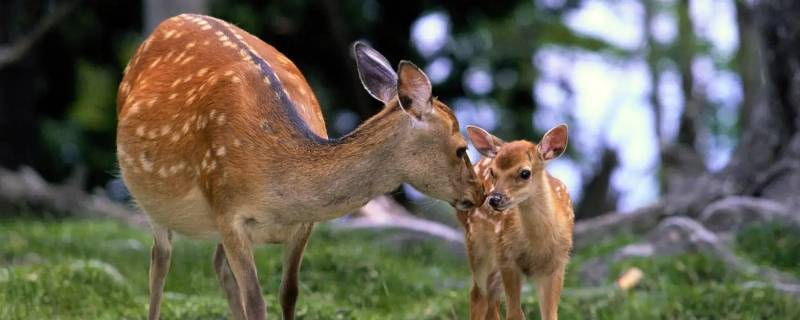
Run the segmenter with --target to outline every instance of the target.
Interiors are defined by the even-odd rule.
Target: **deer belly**
[[[207,201],[199,188],[195,186],[183,193],[165,193],[155,194],[151,191],[144,191],[140,193],[151,193],[139,196],[132,187],[132,193],[138,204],[143,210],[152,223],[192,238],[211,239],[216,238],[218,234],[213,214]]]

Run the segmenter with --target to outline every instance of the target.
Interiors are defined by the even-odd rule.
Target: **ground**
[[[147,311],[147,271],[151,238],[146,232],[113,221],[33,218],[15,215],[0,219],[0,319],[144,319]],[[301,289],[297,307],[299,319],[466,319],[469,273],[465,260],[454,248],[434,239],[419,241],[399,232],[342,231],[323,224],[315,232],[311,239],[301,272]],[[575,253],[567,277],[560,313],[562,319],[800,319],[800,299],[763,288],[747,288],[741,284],[753,277],[732,272],[721,262],[700,255],[686,255],[656,259],[623,261],[612,267],[608,282],[630,266],[641,268],[646,275],[640,286],[625,294],[611,287],[589,288],[579,286],[577,271],[583,261],[638,239],[629,235],[619,235]],[[211,265],[213,243],[193,241],[177,237],[162,310],[162,319],[224,319],[228,317],[226,305]],[[776,225],[753,226],[737,240],[737,250],[752,259],[800,276],[799,234]],[[280,246],[265,246],[256,252],[259,274],[271,317],[276,318],[280,313],[276,295],[280,271]],[[529,319],[539,319],[534,287],[526,285],[523,306]]]

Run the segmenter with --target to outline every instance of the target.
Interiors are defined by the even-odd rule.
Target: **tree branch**
[[[39,21],[30,33],[15,40],[11,43],[0,46],[0,70],[15,63],[27,54],[32,47],[38,40],[76,8],[80,0],[71,0],[59,3],[56,8]]]

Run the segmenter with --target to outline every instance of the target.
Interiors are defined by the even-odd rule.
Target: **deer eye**
[[[466,147],[460,147],[462,148],[458,148],[456,152],[456,156],[459,158],[463,158],[466,154]]]
[[[519,175],[521,179],[526,180],[530,178],[531,172],[530,170],[526,169],[525,169],[521,171]]]

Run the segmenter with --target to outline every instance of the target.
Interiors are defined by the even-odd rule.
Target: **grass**
[[[797,228],[772,222],[761,225],[748,226],[737,235],[736,242],[738,251],[753,260],[759,263],[771,265],[778,269],[795,275],[800,277],[800,230]]]
[[[151,239],[147,233],[110,221],[62,219],[47,220],[16,217],[0,219],[0,319],[144,319],[147,311],[147,272]],[[300,295],[297,308],[299,319],[465,319],[470,278],[464,258],[436,240],[408,241],[397,232],[339,231],[321,225],[311,238],[302,269]],[[607,253],[620,246],[635,241],[636,237],[621,235],[576,253],[570,266],[559,315],[565,319],[721,319],[800,318],[800,306],[795,298],[767,289],[746,289],[737,285],[748,278],[730,271],[720,262],[703,256],[687,255],[666,258],[625,260],[612,266],[608,282],[630,266],[641,268],[646,276],[638,288],[624,294],[613,290],[580,288],[576,277],[580,264],[593,256]],[[225,319],[229,315],[210,262],[214,243],[176,238],[162,311],[163,319]],[[280,318],[276,294],[280,279],[280,246],[263,246],[255,253],[270,317]],[[529,319],[539,319],[534,287],[526,285],[523,304]],[[753,252],[748,246],[740,245],[742,252]]]

